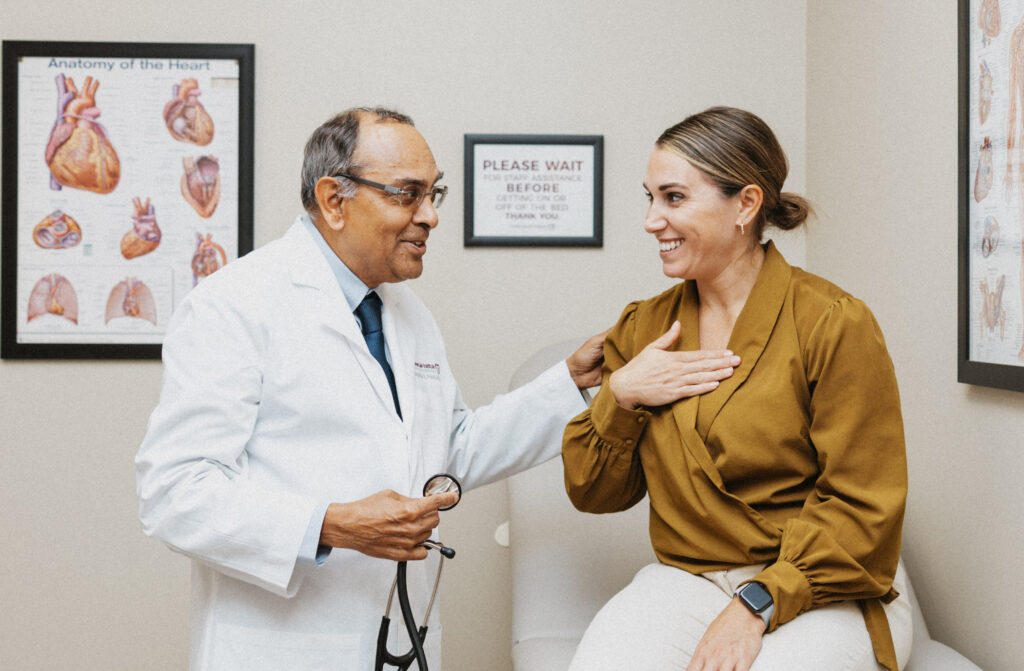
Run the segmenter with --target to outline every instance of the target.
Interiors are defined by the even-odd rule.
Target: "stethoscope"
[[[378,635],[375,667],[375,671],[383,671],[384,665],[388,664],[396,667],[401,671],[406,671],[415,659],[421,671],[429,671],[423,647],[427,631],[427,624],[436,598],[444,560],[453,558],[456,554],[454,550],[433,539],[429,539],[421,544],[429,549],[438,550],[441,555],[432,593],[422,621],[422,625],[417,628],[410,605],[406,580],[406,561],[398,562],[396,577],[391,587],[384,615],[381,622]],[[402,655],[394,655],[387,650],[387,640],[390,623],[390,611],[397,587],[400,608],[406,629],[412,644],[410,651]],[[454,491],[461,497],[461,484],[450,474],[438,474],[428,479],[423,489],[424,496]],[[449,510],[458,503],[458,498],[455,503],[438,509]]]

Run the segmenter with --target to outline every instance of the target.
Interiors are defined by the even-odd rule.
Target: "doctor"
[[[302,200],[306,211],[282,237],[211,275],[185,298],[172,319],[163,348],[164,374],[162,394],[135,462],[143,530],[192,559],[192,670],[199,671],[246,670],[371,669],[377,631],[397,561],[426,559],[423,543],[439,521],[437,509],[454,503],[454,493],[421,498],[419,493],[428,476],[447,470],[467,489],[497,480],[557,455],[565,423],[586,407],[579,390],[599,383],[602,335],[591,338],[576,353],[529,384],[473,412],[465,406],[448,364],[440,332],[428,309],[401,281],[419,276],[445,188],[429,147],[408,117],[388,110],[360,108],[346,111],[316,129],[306,145],[302,174]],[[423,612],[438,557],[410,562],[407,576],[414,610]],[[435,608],[426,647],[430,669],[440,669],[440,629]],[[409,649],[403,627],[391,627],[391,650]]]

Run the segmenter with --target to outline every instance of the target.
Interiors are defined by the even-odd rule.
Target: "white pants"
[[[656,670],[685,669],[707,628],[726,606],[740,583],[753,577],[763,569],[763,564],[697,576],[656,562],[641,569],[631,583],[610,600],[597,614],[585,633],[569,671]],[[764,636],[761,650],[750,671],[875,671],[879,670],[861,611],[855,602],[837,602],[808,611]],[[890,626],[900,669],[904,667],[910,655],[912,640],[912,615],[909,600],[904,595],[905,575],[901,564],[895,579],[895,588],[902,596],[884,607]]]

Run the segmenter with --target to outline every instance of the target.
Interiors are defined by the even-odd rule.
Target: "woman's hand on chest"
[[[640,406],[656,407],[669,404],[681,399],[709,392],[717,387],[720,381],[729,377],[740,362],[740,358],[727,350],[668,351],[678,339],[681,328],[680,323],[676,320],[667,332],[649,344],[636,356],[610,376],[609,383],[613,396],[618,404],[630,410]]]

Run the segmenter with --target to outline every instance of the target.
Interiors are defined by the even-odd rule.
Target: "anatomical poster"
[[[250,46],[224,58],[223,51],[233,45],[128,45],[4,42],[4,116],[15,115],[14,123],[4,125],[3,332],[4,356],[23,356],[147,358],[157,353],[171,316],[188,290],[251,248],[251,104],[243,93],[244,59],[253,55]],[[247,115],[248,128],[239,122]]]

